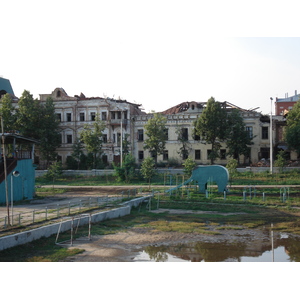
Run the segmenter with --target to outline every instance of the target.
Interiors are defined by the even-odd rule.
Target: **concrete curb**
[[[60,222],[53,224],[34,229],[11,235],[2,237],[0,239],[0,251],[16,246],[28,243],[43,237],[49,237],[52,235],[57,234],[60,224]],[[131,209],[133,206],[136,207],[142,202],[147,200],[152,196],[146,196],[138,198],[125,202],[122,207],[113,209],[106,211],[95,213],[91,215],[91,219],[92,223],[100,222],[105,220],[122,217],[131,213]],[[70,230],[72,221],[71,220],[61,221],[61,227],[60,232]],[[80,226],[88,224],[89,220],[88,216],[83,216],[80,221]]]

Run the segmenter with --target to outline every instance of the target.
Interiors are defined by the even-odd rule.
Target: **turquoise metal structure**
[[[227,169],[224,167],[220,165],[212,165],[210,166],[199,166],[194,169],[192,173],[192,175],[188,180],[181,184],[177,186],[166,191],[167,192],[171,192],[178,189],[187,184],[193,181],[197,183],[199,187],[199,191],[202,193],[206,193],[207,187],[208,182],[214,182],[217,184],[218,188],[218,192],[222,192],[227,191],[227,186],[229,178],[229,174]]]
[[[13,133],[4,133],[0,135],[0,152],[1,156],[0,165],[0,204],[2,204],[13,201],[18,201],[26,199],[33,199],[35,194],[35,166],[33,161],[34,155],[34,146],[37,142],[36,140]],[[17,177],[13,175],[17,173],[16,172],[20,175]],[[5,165],[6,167],[6,173],[5,170]],[[5,152],[2,150],[5,149]],[[5,153],[5,156],[2,154]]]
[[[9,202],[11,201],[11,197],[13,194],[13,201],[18,201],[26,199],[33,199],[35,195],[35,167],[32,162],[32,159],[26,159],[22,160],[18,160],[15,168],[9,173],[7,177],[8,189]],[[5,194],[6,196],[5,189],[5,183],[4,181],[0,183],[0,204],[4,204],[6,201]],[[20,176],[16,177],[12,176],[14,171],[19,171]]]
[[[14,96],[14,94],[10,81],[7,79],[0,77],[0,96],[3,95],[5,95],[7,93],[13,96]]]

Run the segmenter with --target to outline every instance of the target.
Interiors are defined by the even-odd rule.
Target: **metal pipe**
[[[273,174],[273,133],[272,126],[273,128],[272,123],[272,102],[273,98],[271,96],[270,98],[271,102],[271,106],[270,121],[270,174]]]
[[[6,199],[7,213],[7,217],[8,223],[7,221],[8,227],[10,224],[9,205],[8,187],[7,178],[7,164],[6,160],[5,145],[4,127],[3,121],[3,117],[1,117],[2,136],[2,140],[3,154],[4,172],[5,178],[5,185]]]

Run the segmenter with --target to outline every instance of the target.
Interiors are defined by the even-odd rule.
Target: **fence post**
[[[243,200],[246,201],[246,191],[243,191]]]
[[[47,221],[48,213],[48,208],[46,206],[45,211],[45,218]]]
[[[71,211],[70,208],[70,202],[68,202],[68,214],[69,216]]]
[[[19,215],[19,226],[21,226],[21,212]]]
[[[57,204],[57,217],[59,217],[59,204]]]

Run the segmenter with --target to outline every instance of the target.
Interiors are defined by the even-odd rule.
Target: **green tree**
[[[32,94],[28,90],[24,90],[18,102],[18,107],[16,115],[17,119],[16,126],[20,132],[20,134],[24,136],[33,138],[38,139],[40,138],[40,130],[39,130],[42,126],[43,120],[41,115],[40,102],[34,99]]]
[[[48,166],[51,161],[55,161],[57,158],[57,154],[56,150],[61,144],[61,136],[59,127],[59,123],[56,117],[55,113],[55,109],[52,97],[48,97],[44,105],[40,105],[39,110],[40,110],[40,114],[42,121],[39,128],[37,129],[39,141],[40,141],[39,146],[39,150],[43,159],[46,160],[46,166]]]
[[[61,162],[55,162],[49,166],[46,174],[46,178],[51,179],[52,179],[53,185],[54,185],[54,181],[62,175],[62,166]],[[54,186],[52,187],[54,188]]]
[[[277,156],[277,158],[274,163],[275,167],[278,167],[280,171],[281,174],[283,171],[283,169],[286,163],[286,159],[285,155],[286,155],[284,150],[282,150],[277,154],[276,158]]]
[[[81,131],[80,136],[81,139],[85,145],[87,152],[92,154],[93,156],[93,167],[96,168],[96,163],[97,161],[100,157],[102,153],[102,149],[103,139],[102,141],[103,132],[106,126],[104,122],[100,120],[99,116],[97,114],[95,120],[92,125],[85,125],[83,130]]]
[[[300,99],[293,107],[289,112],[287,116],[287,126],[285,132],[285,139],[290,149],[294,149],[300,156]]]
[[[211,144],[211,151],[210,156],[211,164],[214,164],[215,159],[219,157],[219,150],[221,146],[221,142],[225,140],[226,136],[227,115],[226,110],[221,103],[215,101],[215,100],[212,96],[208,101],[206,106],[201,115],[197,119],[194,123],[194,135],[199,135],[202,140],[206,143]]]
[[[166,131],[167,129],[166,124],[167,120],[163,115],[156,113],[155,113],[153,117],[154,118],[149,119],[147,123],[144,127],[145,129],[145,134],[147,135],[147,139],[144,142],[144,149],[148,149],[152,155],[154,159],[155,165],[156,168],[157,164],[157,159],[158,155],[163,154],[163,150],[164,151],[167,138]]]
[[[191,151],[190,143],[188,138],[187,131],[184,130],[187,128],[180,127],[178,126],[175,130],[175,131],[177,135],[177,140],[180,142],[181,146],[179,149],[179,151],[177,152],[181,157],[182,159],[186,159],[188,156],[190,149]]]
[[[230,180],[230,185],[232,182],[233,178],[237,175],[237,171],[236,169],[238,166],[238,161],[235,159],[230,159],[227,164],[226,167],[228,169]]]
[[[148,158],[144,159],[141,165],[141,172],[143,177],[147,180],[148,180],[149,185],[149,189],[150,191],[150,186],[151,180],[156,173],[155,166],[155,162],[153,158],[151,157],[146,157]]]
[[[227,155],[231,156],[236,159],[238,164],[240,163],[239,158],[240,155],[245,155],[245,156],[249,155],[250,148],[248,147],[252,144],[252,138],[246,130],[245,124],[239,110],[233,109],[228,115],[227,124],[226,129],[227,127],[226,142],[228,150]]]
[[[83,145],[79,138],[77,137],[73,145],[72,146],[72,152],[71,156],[77,163],[77,169],[79,170],[81,160],[83,153]]]
[[[16,130],[16,118],[15,109],[12,103],[12,97],[8,93],[3,96],[2,97],[0,103],[0,117],[1,115],[3,119],[4,131],[5,132],[13,130]]]
[[[118,179],[118,181],[124,181],[127,183],[128,183],[134,178],[136,174],[135,170],[136,166],[135,159],[132,154],[126,154],[123,160],[123,162],[122,166],[113,164],[113,165],[115,172],[116,175]]]
[[[130,141],[128,139],[130,135],[126,133],[123,138],[123,142],[122,146],[123,152],[123,156],[127,155],[128,153],[129,155],[129,151]]]
[[[188,157],[183,164],[184,168],[184,173],[189,176],[193,175],[192,174],[192,172],[196,166],[196,162],[190,157]]]

